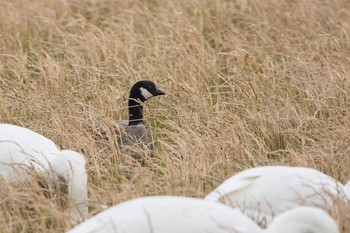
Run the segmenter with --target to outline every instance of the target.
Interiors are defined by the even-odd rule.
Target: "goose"
[[[264,230],[260,228],[257,224],[245,215],[238,209],[231,208],[219,203],[208,202],[202,199],[188,197],[168,196],[155,196],[151,197],[142,197],[127,201],[112,207],[96,215],[65,233],[166,233],[201,233],[205,232],[222,233],[301,233],[309,232],[320,233],[339,233],[338,227],[334,220],[321,209],[314,207],[299,207],[278,216],[272,223],[270,227]]]
[[[263,226],[267,225],[272,221],[273,217],[298,206],[302,205],[319,207],[324,209],[333,210],[336,200],[347,202],[350,196],[344,186],[331,177],[317,170],[309,168],[303,167],[275,166],[264,166],[245,170],[234,175],[221,184],[204,198],[206,201],[219,202],[235,207],[239,208],[258,223]]]
[[[117,138],[117,141],[122,152],[129,154],[136,159],[141,159],[142,155],[136,148],[147,149],[153,156],[153,146],[151,138],[144,124],[143,117],[143,108],[142,103],[155,96],[165,95],[165,93],[161,90],[157,88],[154,82],[147,80],[142,80],[135,83],[131,88],[129,96],[128,104],[129,116],[129,120],[118,120],[113,128]],[[108,141],[108,137],[103,127],[99,126],[97,138],[101,138]]]
[[[15,125],[7,124],[0,124],[0,175],[10,182],[14,182],[26,179],[27,175],[33,170],[47,176],[48,181],[52,183],[55,177],[49,176],[51,170],[68,190],[70,220],[72,224],[80,222],[88,216],[87,198],[87,175],[85,167],[86,161],[84,157],[80,153],[70,150],[59,150],[53,141],[29,129]]]

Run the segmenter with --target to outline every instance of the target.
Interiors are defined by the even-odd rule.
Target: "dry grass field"
[[[350,180],[350,2],[346,0],[178,0],[171,1],[134,0],[0,0],[0,119],[2,123],[11,123],[30,128],[50,138],[62,148],[73,149],[83,153],[88,162],[89,186],[89,207],[91,216],[101,211],[101,205],[111,205],[139,196],[164,194],[203,197],[229,176],[244,169],[261,165],[281,165],[304,166],[318,169],[342,182]],[[156,143],[155,156],[143,165],[131,161],[119,154],[114,144],[107,150],[96,145],[91,131],[98,122],[109,126],[114,120],[127,118],[127,101],[129,89],[134,82],[142,79],[153,80],[167,95],[149,100],[145,105],[145,120]],[[61,207],[59,198],[47,199],[38,187],[17,188],[1,180],[0,201],[0,232],[63,232],[70,228],[68,212]],[[345,209],[342,222],[342,233],[350,232],[350,220]]]

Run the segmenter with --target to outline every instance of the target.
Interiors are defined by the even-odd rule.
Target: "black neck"
[[[140,103],[135,100],[131,98],[130,98],[128,103],[129,109],[129,126],[132,125],[136,125],[142,123],[143,123],[143,107]]]

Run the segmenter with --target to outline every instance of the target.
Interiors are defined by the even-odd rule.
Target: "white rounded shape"
[[[281,214],[277,216],[265,232],[272,233],[319,233],[340,233],[338,226],[334,220],[326,213],[322,210],[318,208],[314,207],[309,207],[306,206],[302,207],[298,207]]]
[[[5,178],[11,181],[17,180],[18,178],[16,171],[21,174],[25,171],[25,167],[23,165],[34,167],[36,171],[42,171],[49,167],[48,161],[52,160],[60,151],[52,141],[41,135],[35,132],[25,128],[14,125],[6,124],[0,124],[0,174]]]
[[[238,207],[246,214],[260,224],[264,222],[267,226],[274,217],[286,211],[301,205],[320,207],[326,209],[334,209],[333,200],[334,196],[348,200],[344,186],[331,177],[326,175],[319,171],[313,169],[301,167],[273,166],[267,166],[265,167],[258,167],[245,170],[240,172],[228,179],[207,196],[204,200],[224,203],[233,207]]]
[[[349,181],[345,184],[344,188],[345,187],[346,192],[349,197],[350,197],[350,181]]]
[[[322,210],[314,207],[297,207],[278,216],[267,229],[263,230],[259,227],[250,219],[237,209],[231,208],[218,203],[207,202],[201,199],[185,197],[165,196],[155,196],[153,197],[144,197],[124,202],[108,209],[89,219],[67,232],[68,233],[264,233],[332,233],[339,233],[339,230],[334,220]]]
[[[0,124],[0,175],[10,181],[14,181],[27,178],[29,168],[33,168],[38,172],[42,172],[47,175],[46,171],[50,171],[52,167],[53,172],[67,183],[70,206],[70,213],[72,222],[80,221],[87,216],[88,212],[87,205],[87,176],[85,167],[86,161],[82,155],[74,151],[66,150],[60,151],[55,144],[49,139],[31,130],[14,125],[6,124]],[[49,181],[54,177],[48,177]]]
[[[256,224],[237,209],[233,209],[219,203],[215,203],[207,202],[201,199],[185,197],[165,196],[157,196],[153,197],[145,197],[136,199],[121,203],[102,212],[72,229],[67,233],[162,233],[229,233],[233,232],[242,233],[260,233],[261,229]]]

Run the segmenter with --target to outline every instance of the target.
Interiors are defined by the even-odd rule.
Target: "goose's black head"
[[[156,87],[156,85],[151,81],[147,80],[143,80],[135,83],[132,87],[130,91],[130,98],[136,100],[138,100],[144,102],[150,98],[156,96],[160,95],[164,95],[165,93]]]
[[[156,85],[151,81],[147,80],[143,80],[135,83],[132,87],[130,91],[129,104],[129,125],[136,125],[142,123],[143,123],[143,108],[139,101],[144,102],[150,98],[155,96],[164,95],[165,93],[156,87]]]

